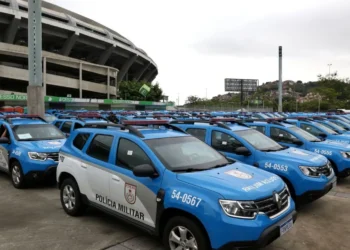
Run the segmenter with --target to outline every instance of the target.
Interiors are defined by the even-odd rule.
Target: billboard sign
[[[145,97],[147,96],[151,89],[148,85],[145,84],[140,88],[139,93]]]
[[[243,89],[243,92],[256,92],[258,83],[258,80],[256,79],[240,79],[226,78],[225,81],[225,91],[234,92],[241,92]]]

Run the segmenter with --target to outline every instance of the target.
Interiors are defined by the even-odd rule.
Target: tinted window
[[[316,136],[319,136],[320,133],[322,133],[322,131],[314,126],[306,124],[301,124],[300,127],[306,131]]]
[[[266,130],[264,126],[257,126],[253,125],[255,126],[249,126],[252,128],[264,134],[265,134],[265,130]]]
[[[205,142],[206,130],[204,129],[200,129],[190,128],[185,131],[187,132],[198,139],[204,142]]]
[[[57,121],[57,123],[56,121],[54,125],[58,128],[61,126],[62,122],[61,121]]]
[[[110,151],[114,137],[113,136],[105,135],[96,135],[92,141],[87,151],[87,154],[92,157],[98,159],[102,161],[108,162]]]
[[[116,163],[119,166],[124,167],[130,169],[132,169],[137,166],[145,164],[151,164],[151,161],[144,151],[137,145],[133,142],[129,140],[121,138],[119,142],[117,154],[117,158]]]
[[[71,125],[72,127],[72,122],[65,122],[62,127],[61,130],[62,132],[66,133],[70,133]]]
[[[233,137],[225,133],[217,131],[213,131],[212,134],[212,147],[220,151],[229,152],[235,152],[235,150],[239,147],[244,147],[242,143],[241,143]]]
[[[76,122],[74,126],[74,130],[80,128],[84,127],[79,123]]]
[[[90,135],[90,134],[85,133],[81,133],[79,134],[75,137],[75,138],[73,142],[73,145],[80,150],[82,150],[84,147]]]
[[[270,131],[271,135],[271,138],[278,142],[287,143],[293,143],[293,139],[296,139],[296,137],[290,133],[284,130],[277,128],[272,127]]]

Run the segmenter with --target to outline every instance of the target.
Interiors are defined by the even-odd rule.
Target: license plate
[[[293,220],[292,218],[290,219],[281,225],[280,226],[280,236],[284,235],[287,232],[293,227]]]

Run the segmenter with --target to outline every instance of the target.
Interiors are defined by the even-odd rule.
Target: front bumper
[[[344,169],[343,171],[337,173],[337,177],[342,178],[344,178],[350,176],[350,168],[346,168],[348,169]]]
[[[311,190],[304,193],[303,194],[296,197],[296,202],[298,205],[305,204],[309,203],[318,199],[325,195],[333,188],[334,184],[336,181],[336,177],[335,177],[330,181],[328,183],[323,189],[319,190]]]
[[[230,242],[219,248],[219,250],[231,250],[237,248],[242,249],[253,249],[262,248],[268,245],[280,237],[280,225],[284,223],[290,219],[292,216],[293,220],[293,224],[296,221],[297,217],[297,213],[294,209],[282,219],[265,229],[260,236],[258,240],[252,241],[246,241]]]

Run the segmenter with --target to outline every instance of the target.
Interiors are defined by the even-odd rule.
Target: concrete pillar
[[[44,96],[48,95],[47,94],[47,88],[46,84],[47,78],[47,58],[45,57],[43,57],[43,86]]]
[[[157,69],[155,67],[154,69],[149,71],[143,78],[144,81],[148,82],[153,76],[153,75],[157,73]]]
[[[82,62],[80,62],[79,67],[79,98],[82,98],[83,94],[82,96],[82,79],[83,81],[82,76]]]
[[[21,17],[16,17],[15,15],[11,21],[5,32],[4,41],[6,43],[8,43],[13,44],[19,27],[20,25]]]
[[[27,102],[28,114],[36,114],[42,116],[40,117],[44,117],[45,112],[44,95],[44,91],[42,86],[29,85],[27,88]]]
[[[107,68],[107,99],[110,99],[110,70],[111,69]]]
[[[112,44],[111,46],[102,53],[99,58],[97,62],[97,64],[104,65],[105,65],[108,59],[109,59],[113,52],[115,48]]]
[[[122,81],[125,76],[133,63],[135,62],[138,56],[139,55],[134,55],[130,57],[129,58],[124,64],[118,74],[118,82]]]
[[[149,67],[151,65],[150,61],[149,63],[146,63],[135,75],[133,79],[135,81],[139,81],[142,76]]]
[[[65,42],[60,52],[60,54],[64,55],[65,56],[69,56],[70,53],[77,40],[79,36],[79,33],[76,32],[70,36]]]

